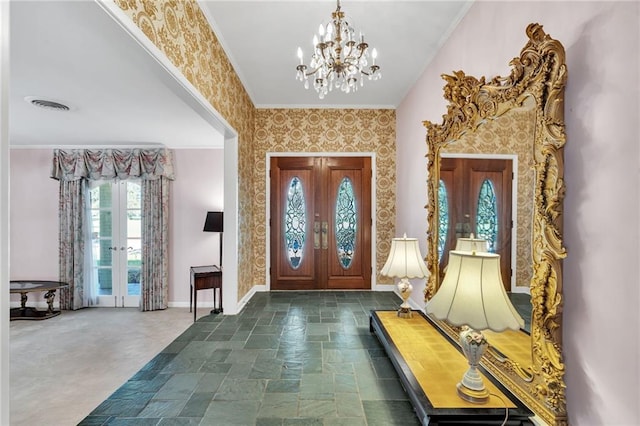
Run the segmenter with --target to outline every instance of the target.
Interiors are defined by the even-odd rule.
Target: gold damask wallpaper
[[[194,0],[169,1],[165,0],[113,0],[201,93],[238,133],[238,145],[239,209],[242,213],[238,219],[239,230],[238,243],[239,264],[251,264],[254,254],[254,236],[252,231],[254,210],[253,195],[253,149],[255,108],[252,102],[200,8]],[[253,287],[254,280],[248,268],[238,268],[238,295],[240,299]]]
[[[280,110],[256,110],[204,15],[194,0],[113,0],[201,93],[238,133],[239,216],[239,264],[255,266],[252,268],[238,268],[238,297],[243,298],[254,285],[265,282],[265,164],[266,152],[375,152],[377,157],[377,248],[379,255],[377,271],[381,269],[393,236],[395,220],[395,110],[306,110],[302,109]],[[388,278],[378,276],[378,283],[391,283]]]
[[[378,275],[389,251],[395,228],[395,184],[396,178],[395,159],[396,119],[394,110],[336,109],[257,109],[256,114],[254,161],[254,179],[255,186],[254,197],[254,244],[256,256],[254,260],[254,277],[258,283],[264,282],[266,274],[265,246],[266,231],[265,227],[266,195],[265,181],[266,165],[266,153],[271,152],[374,152],[376,156],[376,215],[377,237],[375,242],[378,256],[375,268],[378,284],[393,283],[391,279]]]
[[[514,154],[518,155],[517,212],[517,219],[516,286],[528,287],[532,276],[532,246],[531,238],[533,226],[533,197],[535,173],[533,166],[533,140],[535,120],[535,110],[512,111],[502,116],[497,120],[488,121],[478,128],[477,132],[460,139],[442,149],[441,153],[504,154]]]

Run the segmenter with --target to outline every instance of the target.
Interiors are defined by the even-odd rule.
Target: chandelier
[[[326,24],[320,24],[317,35],[314,35],[313,42],[314,49],[309,66],[304,64],[302,48],[298,47],[297,53],[300,63],[297,67],[297,74],[296,79],[303,82],[305,89],[309,89],[309,76],[313,81],[313,86],[322,100],[329,91],[335,89],[348,93],[357,91],[358,86],[363,87],[365,76],[370,80],[377,80],[381,78],[380,67],[374,63],[378,54],[374,47],[371,52],[371,65],[369,65],[369,54],[368,45],[364,40],[364,35],[360,33],[356,41],[355,30],[345,18],[345,13],[341,11],[340,0],[337,0],[337,8],[332,14],[331,20]]]

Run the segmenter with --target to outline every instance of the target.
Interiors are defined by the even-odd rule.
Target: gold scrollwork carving
[[[441,149],[467,134],[474,134],[485,121],[495,119],[528,101],[535,100],[535,135],[533,139],[533,153],[535,176],[531,259],[533,268],[530,286],[532,307],[531,330],[531,366],[520,365],[490,350],[483,360],[483,366],[531,408],[541,418],[549,424],[567,425],[564,374],[565,370],[562,358],[562,260],[567,256],[563,243],[562,218],[565,189],[563,174],[563,149],[566,139],[564,119],[564,92],[567,76],[564,47],[546,34],[541,25],[534,23],[527,26],[526,33],[529,39],[519,56],[510,61],[511,72],[508,77],[495,77],[487,83],[484,77],[478,78],[467,76],[462,70],[441,77],[445,80],[444,97],[450,102],[441,125],[426,121],[428,182],[427,189],[427,249],[426,262],[431,273],[425,289],[425,300],[429,300],[438,289],[440,276],[437,245],[438,235],[438,213],[437,200]],[[441,327],[448,333],[455,336],[455,328],[441,322]]]

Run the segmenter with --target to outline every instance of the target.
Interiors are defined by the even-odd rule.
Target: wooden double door
[[[271,290],[367,289],[371,289],[371,159],[367,157],[272,157],[270,167],[270,245],[271,259],[270,268]]]
[[[506,291],[510,291],[511,285],[512,219],[512,160],[506,159],[442,158],[440,170],[441,189],[447,195],[438,195],[446,198],[447,209],[438,213],[447,215],[446,235],[443,252],[440,261],[440,271],[443,271],[448,262],[448,253],[455,248],[457,239],[462,237],[467,239],[472,233],[477,238],[483,238],[489,240],[489,251],[500,255],[502,278]],[[439,200],[439,206],[446,204]]]

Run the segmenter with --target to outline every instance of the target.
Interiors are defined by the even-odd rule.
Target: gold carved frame
[[[446,81],[444,96],[449,102],[442,124],[434,124],[426,120],[428,153],[427,255],[426,260],[430,273],[425,291],[425,300],[429,300],[439,287],[438,236],[438,209],[437,200],[441,149],[465,135],[473,134],[486,121],[496,119],[510,110],[535,100],[535,118],[533,144],[534,167],[535,171],[532,242],[532,259],[533,273],[530,284],[532,308],[531,329],[531,365],[520,365],[495,351],[488,351],[481,364],[548,424],[567,425],[564,371],[562,356],[562,260],[567,256],[563,244],[562,222],[565,187],[563,176],[563,148],[566,140],[564,118],[564,91],[567,75],[564,49],[561,43],[547,35],[540,24],[529,24],[526,31],[529,40],[519,55],[510,62],[512,69],[508,78],[496,77],[486,84],[484,76],[478,79],[459,71],[442,76]],[[440,322],[442,328],[457,340],[457,330],[444,322]]]

